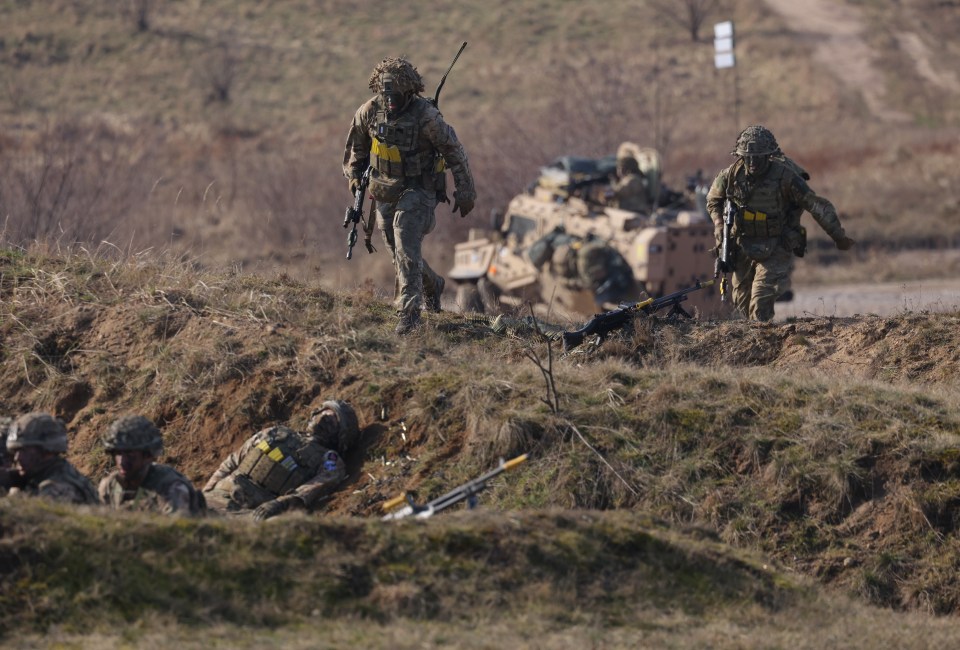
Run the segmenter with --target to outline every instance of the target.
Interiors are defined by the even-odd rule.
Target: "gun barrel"
[[[415,505],[407,494],[400,495],[389,500],[381,506],[384,511],[392,510],[405,503],[408,505],[382,517],[383,520],[401,519],[413,515],[423,518],[429,517],[436,513],[465,499],[472,497],[486,488],[488,481],[503,472],[514,468],[527,460],[528,454],[523,454],[507,461],[501,460],[499,465],[489,472],[460,486],[422,506]]]

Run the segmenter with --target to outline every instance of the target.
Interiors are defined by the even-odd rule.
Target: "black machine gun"
[[[695,285],[659,298],[650,298],[640,302],[629,304],[623,304],[616,309],[596,315],[589,320],[582,328],[562,334],[563,346],[564,351],[568,351],[580,345],[587,336],[598,335],[602,341],[610,333],[623,327],[633,319],[639,313],[651,314],[667,307],[671,308],[670,314],[677,314],[687,317],[692,317],[679,304],[686,300],[689,293],[714,285],[714,280],[697,281]]]
[[[424,505],[417,505],[409,494],[401,495],[383,503],[383,510],[390,512],[381,518],[385,521],[405,518],[411,516],[418,518],[427,518],[466,499],[468,508],[474,508],[477,503],[477,495],[487,487],[490,480],[502,473],[517,466],[527,460],[527,453],[507,461],[501,459],[499,465],[493,470],[458,487],[442,496],[430,501]],[[407,505],[397,510],[393,510],[403,503]]]
[[[358,237],[357,226],[363,219],[363,205],[365,196],[369,183],[371,169],[369,166],[361,177],[359,185],[354,195],[354,199],[353,204],[346,209],[345,217],[343,223],[343,227],[346,228],[352,223],[352,228],[347,238],[348,249],[346,259],[352,259],[352,252]],[[366,241],[367,250],[371,253],[375,251],[368,237]]]
[[[578,191],[589,187],[595,184],[611,182],[611,174],[606,174],[603,173],[599,174],[589,175],[581,178],[571,179],[570,182],[562,187],[568,196],[572,196]]]
[[[715,264],[715,278],[720,278],[720,291],[721,301],[725,301],[726,297],[728,281],[726,276],[733,271],[734,261],[734,251],[732,239],[732,231],[738,208],[733,202],[727,199],[724,210],[722,241]]]

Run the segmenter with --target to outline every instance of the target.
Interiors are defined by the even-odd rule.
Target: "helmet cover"
[[[137,415],[126,415],[113,422],[100,440],[109,453],[140,450],[149,452],[155,459],[163,453],[163,444],[161,432],[151,420],[143,416]]]
[[[40,412],[34,412],[19,416],[8,428],[6,447],[11,451],[33,446],[39,447],[49,452],[62,453],[67,452],[67,435],[65,423],[49,414]]]

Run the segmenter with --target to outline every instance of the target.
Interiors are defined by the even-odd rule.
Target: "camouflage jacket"
[[[92,483],[64,458],[57,458],[54,462],[39,472],[29,477],[15,477],[14,486],[11,490],[11,494],[21,493],[26,495],[43,497],[64,502],[80,504],[96,504],[100,503],[97,493]]]
[[[225,459],[204,486],[203,491],[218,497],[222,495],[229,499],[238,492],[248,488],[249,478],[244,476],[240,470],[248,456],[263,443],[269,441],[274,431],[274,426],[259,432],[247,440],[238,451],[232,453]],[[322,454],[322,463],[316,474],[284,494],[299,497],[308,509],[317,504],[322,497],[331,492],[346,478],[346,468],[342,457],[336,452],[312,443]],[[276,496],[267,494],[265,490],[257,489],[253,496],[258,503],[246,503],[245,507],[254,507]],[[311,444],[309,438],[304,434],[300,434],[306,444]],[[211,506],[222,501],[218,498],[211,502]],[[247,494],[245,498],[250,501],[251,495]]]
[[[772,216],[780,218],[784,234],[791,235],[790,230],[799,226],[798,217],[801,212],[798,208],[809,212],[828,235],[835,241],[844,237],[845,233],[835,209],[831,202],[814,193],[803,178],[790,166],[773,158],[767,170],[759,179],[748,179],[743,161],[739,160],[719,173],[712,185],[707,197],[707,210],[713,222],[718,244],[722,236],[724,207],[725,201],[730,198],[739,208],[749,207],[756,196],[766,196],[775,204],[765,208]],[[739,239],[736,226],[734,235]]]
[[[425,173],[432,172],[432,167],[428,170],[427,163],[433,160],[435,152],[440,154],[447,168],[451,170],[459,197],[475,201],[476,192],[466,153],[453,128],[446,123],[437,108],[421,96],[414,96],[398,118],[412,120],[418,131],[415,145]],[[359,179],[370,163],[371,151],[377,132],[378,123],[382,122],[384,113],[377,95],[366,102],[357,110],[350,127],[346,141],[343,159],[343,173],[347,178]]]
[[[103,503],[115,509],[156,512],[166,514],[200,515],[205,513],[206,507],[203,495],[193,487],[189,479],[173,468],[165,465],[152,464],[140,486],[133,490],[125,490],[121,483],[118,472],[112,473],[101,480],[98,489],[99,495]]]
[[[644,213],[649,212],[651,208],[645,179],[640,174],[629,174],[616,180],[611,187],[612,197],[609,202],[611,206],[626,210]]]

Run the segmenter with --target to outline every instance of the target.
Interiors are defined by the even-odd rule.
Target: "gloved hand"
[[[254,510],[253,519],[258,522],[274,517],[297,506],[297,502],[302,503],[298,497],[290,496],[284,496],[271,501],[266,502]]]
[[[732,265],[725,263],[718,257],[715,261],[715,275],[723,275],[734,272],[733,271]]]
[[[456,213],[459,208],[461,218],[466,217],[469,212],[471,212],[474,207],[474,200],[467,198],[461,198],[457,192],[454,192],[454,204],[452,212]]]
[[[855,241],[845,235],[835,241],[836,247],[840,250],[845,251],[850,250],[855,243]]]
[[[361,180],[357,178],[350,178],[348,181],[351,194],[355,195],[360,185]]]

